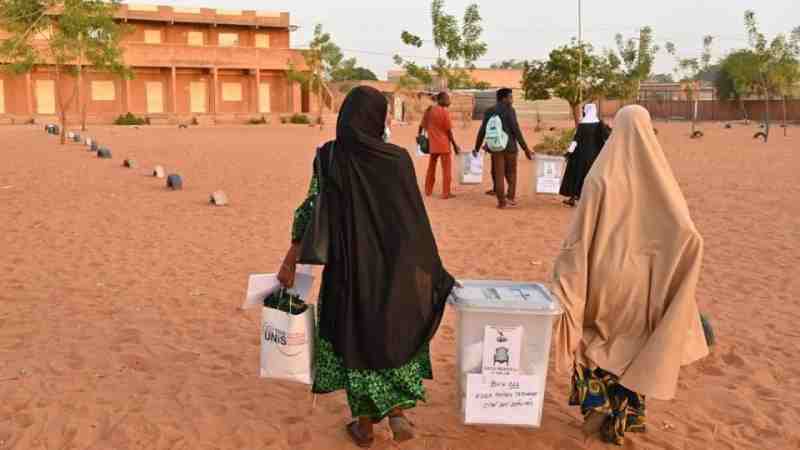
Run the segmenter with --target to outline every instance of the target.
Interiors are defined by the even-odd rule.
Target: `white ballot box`
[[[540,284],[495,281],[463,281],[463,288],[455,288],[449,302],[457,309],[457,368],[461,415],[466,425],[499,425],[538,428],[541,424],[553,322],[563,311],[549,290]]]
[[[559,194],[560,189],[566,164],[566,159],[561,156],[552,156],[535,154],[535,161],[533,179],[534,194]]]

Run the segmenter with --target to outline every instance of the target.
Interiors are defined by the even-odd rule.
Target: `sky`
[[[754,9],[762,30],[770,39],[779,33],[787,33],[800,25],[800,0],[641,0],[582,0],[583,38],[594,45],[596,49],[615,48],[614,37],[618,32],[627,37],[638,36],[638,29],[646,25],[653,28],[656,41],[662,48],[657,58],[655,72],[671,74],[676,59],[662,50],[665,42],[674,42],[681,57],[700,56],[703,35],[715,35],[714,55],[719,58],[732,49],[748,46],[743,22],[744,10]],[[400,39],[402,31],[407,30],[426,39],[431,39],[430,0],[370,0],[135,0],[131,3],[152,3],[164,5],[236,9],[279,10],[291,13],[291,23],[300,27],[292,36],[292,47],[306,47],[311,39],[315,24],[320,23],[342,49],[346,57],[356,57],[361,65],[373,70],[379,78],[386,79],[386,71],[394,67],[392,55],[401,54],[421,64],[435,61],[436,50],[429,41],[420,50],[403,45]],[[577,35],[578,0],[559,0],[547,2],[532,0],[446,0],[447,12],[460,18],[469,3],[478,3],[483,18],[484,40],[488,45],[488,53],[475,64],[481,67],[507,59],[545,59],[550,50],[564,44]]]

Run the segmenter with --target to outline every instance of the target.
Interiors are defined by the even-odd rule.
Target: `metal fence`
[[[697,102],[697,121],[730,121],[747,119],[759,121],[766,117],[767,105],[764,100],[745,100],[744,102],[716,100],[702,100]],[[653,119],[662,120],[691,120],[696,102],[684,100],[645,100],[636,103],[648,109]],[[601,114],[605,117],[613,117],[619,109],[627,104],[621,100],[602,100],[600,104]],[[800,121],[800,99],[791,99],[785,101],[786,117],[787,121],[795,122]],[[784,102],[780,100],[770,100],[769,105],[769,112],[771,120],[780,121],[784,119]]]

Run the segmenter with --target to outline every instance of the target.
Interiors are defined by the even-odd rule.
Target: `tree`
[[[494,63],[490,65],[490,68],[495,69],[511,70],[513,69],[520,70],[524,70],[526,62],[524,61],[518,61],[515,59],[510,59],[508,60],[504,60],[498,63]]]
[[[647,80],[651,75],[656,55],[661,48],[654,44],[653,31],[651,27],[642,27],[639,32],[639,37],[625,40],[621,33],[615,36],[620,64],[624,67],[619,77],[618,91],[624,100],[632,100],[637,98],[640,90],[641,82]],[[613,58],[614,54],[610,54],[608,58]]]
[[[755,89],[765,100],[764,130],[764,140],[768,142],[770,130],[770,116],[769,105],[773,95],[779,95],[784,100],[784,123],[785,121],[785,98],[798,78],[798,55],[800,55],[800,27],[794,30],[789,38],[782,34],[777,35],[769,44],[765,35],[759,31],[755,13],[749,9],[745,14],[745,28],[747,32],[751,51],[753,55],[753,65],[755,76],[751,81]]]
[[[696,128],[697,117],[699,105],[699,97],[698,93],[701,83],[701,76],[710,68],[712,56],[711,54],[714,37],[709,35],[703,38],[703,49],[701,55],[695,58],[682,58],[677,55],[677,50],[674,44],[669,42],[666,45],[667,52],[675,57],[677,61],[677,65],[675,69],[675,73],[679,81],[683,84],[683,88],[687,95],[688,100],[693,103],[693,109],[691,123],[692,138],[698,136]]]
[[[738,102],[745,122],[749,122],[749,118],[747,112],[744,101],[746,97],[752,94],[754,90],[754,80],[758,78],[757,65],[754,53],[748,49],[737,50],[727,55],[720,63],[720,70],[714,82],[718,95],[721,100],[734,100]]]
[[[55,97],[61,128],[61,144],[65,143],[67,123],[67,111],[80,93],[84,67],[116,74],[127,78],[132,74],[122,61],[122,52],[120,41],[126,29],[114,21],[114,14],[119,5],[119,0],[5,0],[0,3],[0,26],[11,35],[0,44],[0,55],[7,62],[6,69],[17,74],[30,72],[36,65],[48,65],[53,67],[56,87]],[[73,92],[65,98],[61,88],[62,82],[68,75],[74,77]],[[82,126],[85,131],[85,101],[79,105]],[[43,41],[37,42],[37,37],[44,37]]]
[[[480,83],[475,83],[467,69],[475,68],[474,63],[487,52],[488,48],[481,38],[483,32],[481,15],[477,4],[471,4],[466,8],[460,27],[457,17],[446,13],[444,0],[432,0],[431,12],[433,43],[438,53],[437,62],[430,67],[421,66],[411,61],[407,61],[398,55],[394,57],[395,63],[407,71],[400,83],[405,86],[416,86],[430,84],[435,76],[453,89],[481,87]],[[404,44],[418,48],[423,47],[425,40],[407,31],[403,31],[400,38]]]
[[[357,66],[357,60],[354,58],[350,58],[343,61],[340,66],[333,70],[330,76],[332,81],[345,81],[368,80],[375,81],[379,78],[370,70],[363,67]]]
[[[658,83],[674,83],[674,79],[672,75],[672,74],[667,73],[665,74],[661,73],[663,74],[656,74],[651,76],[649,80],[650,81]]]
[[[334,72],[339,69],[344,60],[344,56],[339,46],[333,42],[330,33],[324,32],[322,24],[316,24],[314,30],[314,35],[309,47],[313,50],[319,53],[318,57],[323,75],[327,79],[331,79]]]
[[[309,71],[298,71],[290,60],[287,72],[287,80],[298,83],[310,93],[316,93],[318,109],[318,115],[317,122],[322,129],[323,123],[322,113],[323,109],[323,103],[322,96],[326,79],[330,79],[332,75],[339,67],[343,59],[343,55],[340,48],[332,42],[331,34],[324,32],[321,24],[316,24],[314,31],[314,36],[307,49],[301,51]]]
[[[574,39],[571,44],[552,50],[547,61],[534,61],[527,63],[523,76],[523,89],[527,100],[548,100],[552,94],[568,102],[571,108],[576,125],[580,122],[580,105],[583,100],[598,99],[603,96],[616,94],[618,62],[613,59],[595,54],[591,45],[587,43],[578,44]],[[583,77],[578,77],[581,72]]]

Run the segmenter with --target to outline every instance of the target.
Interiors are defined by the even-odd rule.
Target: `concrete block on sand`
[[[222,191],[215,191],[210,196],[210,203],[215,206],[225,206],[229,204],[228,196]]]
[[[110,150],[106,148],[102,148],[97,151],[97,154],[98,158],[105,159],[110,159],[112,158],[112,154]]]
[[[153,170],[152,175],[157,178],[162,178],[162,180],[165,176],[165,170],[163,167],[159,165],[160,166],[155,166]]]
[[[177,174],[171,174],[167,176],[166,187],[173,190],[182,190],[183,185],[181,176]]]
[[[131,159],[125,159],[123,162],[123,167],[129,168],[132,169],[138,168],[138,165],[136,161]]]

